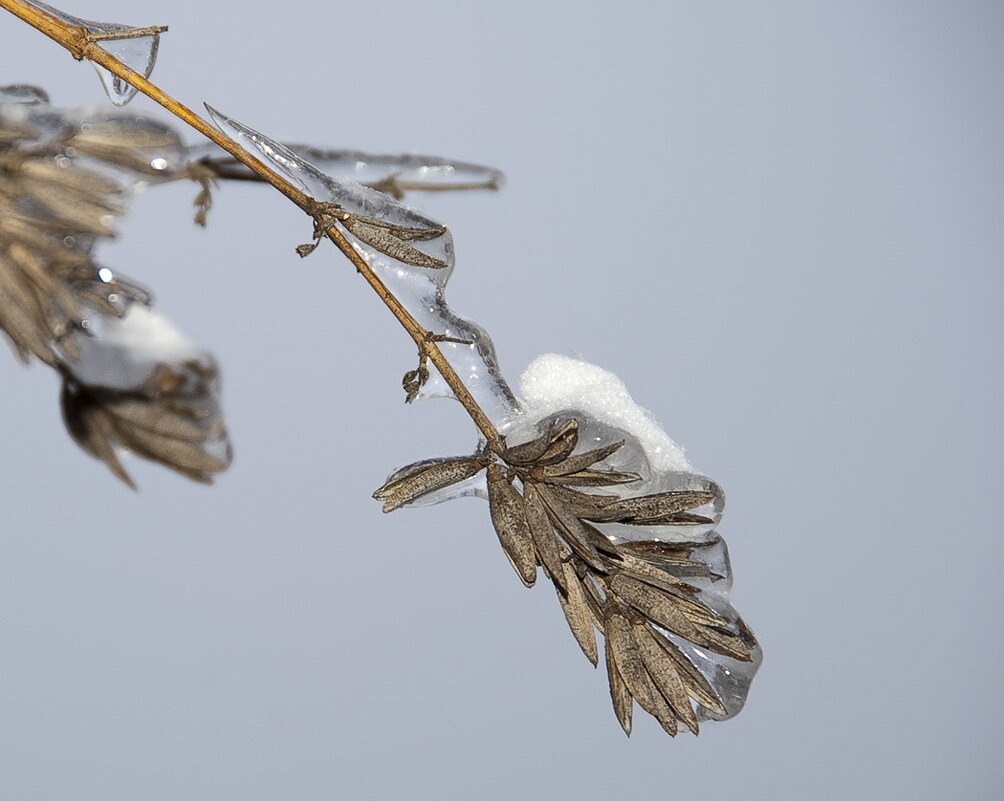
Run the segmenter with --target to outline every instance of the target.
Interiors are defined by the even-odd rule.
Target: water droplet
[[[64,236],[63,242],[64,246],[68,248],[73,248],[76,243],[75,237],[71,235]]]
[[[162,157],[158,157],[151,161],[151,168],[160,171],[165,170],[168,166],[168,161]]]
[[[108,267],[103,267],[98,270],[98,277],[102,282],[109,283],[114,280],[114,274]]]

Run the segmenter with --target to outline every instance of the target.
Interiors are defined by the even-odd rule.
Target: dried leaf
[[[588,512],[584,515],[587,519],[606,522],[620,522],[638,525],[650,525],[677,522],[713,522],[707,518],[680,514],[687,510],[710,503],[714,498],[714,494],[709,491],[674,491],[609,501],[594,512]]]
[[[726,715],[726,710],[723,703],[710,683],[685,654],[666,638],[657,632],[652,632],[652,638],[676,666],[678,675],[684,685],[688,695],[715,715]]]
[[[632,695],[644,707],[650,705],[651,687],[648,675],[633,636],[631,623],[619,612],[615,611],[606,617],[604,627],[605,636],[608,648],[612,650],[620,674]]]
[[[537,489],[555,526],[574,553],[597,573],[604,574],[608,571],[608,564],[597,548],[592,535],[595,531],[566,508],[559,498],[555,497],[551,487],[538,485]]]
[[[353,215],[354,219],[377,228],[381,228],[399,239],[409,241],[426,241],[438,238],[444,235],[448,230],[446,226],[440,225],[429,227],[410,227],[397,225],[381,219],[357,215]]]
[[[67,430],[73,440],[86,452],[105,463],[108,468],[129,487],[135,490],[136,486],[120,462],[113,446],[113,429],[105,413],[91,404],[78,385],[70,381],[64,381],[60,397],[61,410]]]
[[[424,496],[443,488],[467,479],[473,476],[486,466],[486,462],[482,456],[457,457],[423,461],[413,464],[398,471],[381,487],[372,494],[375,499],[384,501],[383,512],[388,513],[413,502]]]
[[[536,461],[537,465],[544,466],[563,461],[573,452],[578,442],[578,425],[576,419],[568,419],[554,430],[551,442],[540,457]]]
[[[542,474],[547,477],[566,475],[584,470],[609,457],[623,446],[623,440],[595,449],[574,456],[571,456],[559,463],[545,467]]]
[[[594,629],[594,616],[579,578],[571,564],[566,562],[562,564],[563,572],[563,584],[567,591],[563,593],[556,579],[555,583],[560,603],[570,629],[583,652],[595,667],[598,661],[598,655]]]
[[[553,476],[544,479],[549,483],[567,486],[589,486],[594,487],[611,486],[630,483],[640,480],[640,476],[635,473],[597,470],[583,470],[578,472]]]
[[[157,399],[149,400],[141,400],[126,397],[112,406],[114,415],[126,423],[137,428],[144,429],[155,435],[194,443],[204,441],[206,434],[206,428],[192,420],[190,415],[181,413]]]
[[[677,716],[653,682],[647,670],[639,648],[634,636],[634,626],[622,615],[615,612],[607,618],[605,629],[608,646],[612,651],[621,676],[629,691],[642,708],[656,718],[666,732],[671,736],[677,735]]]
[[[536,464],[544,455],[556,439],[562,437],[569,430],[578,426],[574,420],[565,420],[559,425],[554,421],[549,425],[548,430],[541,435],[526,442],[507,448],[502,456],[506,462],[515,465],[529,465]]]
[[[555,532],[546,508],[534,484],[529,483],[524,486],[524,498],[525,514],[536,552],[546,572],[563,593],[567,593],[567,586],[565,582],[565,568]]]
[[[684,685],[678,673],[676,664],[656,641],[655,636],[645,624],[636,623],[633,627],[634,638],[643,661],[654,685],[665,699],[677,717],[696,735],[699,728],[697,718],[689,699]]]
[[[662,592],[623,573],[619,572],[609,580],[609,589],[626,603],[657,624],[694,642],[700,633],[697,628],[683,613],[675,603],[676,596]]]
[[[51,334],[42,303],[32,284],[13,261],[0,250],[0,329],[4,330],[17,349],[23,361],[29,353],[51,365],[56,364],[56,355],[51,346]]]
[[[523,499],[507,478],[503,468],[496,464],[488,466],[487,479],[490,512],[493,524],[504,551],[517,574],[526,586],[533,586],[536,578],[536,556],[529,526],[524,508]]]
[[[407,244],[387,227],[363,221],[360,217],[350,216],[341,221],[342,225],[359,240],[398,261],[413,266],[436,269],[447,268],[447,263]]]
[[[632,727],[632,697],[625,682],[618,669],[609,638],[606,638],[605,649],[605,655],[610,693],[615,713],[620,724],[626,735],[630,736]]]

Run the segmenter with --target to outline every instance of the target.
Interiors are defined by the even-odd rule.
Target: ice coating
[[[649,412],[634,401],[623,382],[613,373],[583,360],[549,352],[538,357],[526,368],[520,379],[521,394],[527,413],[536,417],[545,416],[564,409],[577,409],[598,421],[627,431],[638,440],[652,468],[658,471],[692,471],[693,467],[686,458],[682,447],[672,440]]]
[[[132,70],[148,78],[153,72],[159,47],[159,31],[143,35],[115,38],[115,34],[126,34],[135,29],[130,26],[114,23],[96,22],[75,17],[37,0],[21,0],[27,5],[35,7],[72,26],[85,29],[89,34],[103,37],[95,42],[102,49],[116,58]],[[110,101],[117,106],[124,106],[135,96],[137,89],[100,65],[92,62]]]
[[[407,263],[380,250],[346,230],[346,236],[360,255],[418,323],[433,335],[464,341],[440,343],[443,353],[489,419],[499,424],[518,410],[518,403],[499,370],[492,340],[480,326],[455,314],[446,303],[445,288],[454,264],[452,236],[445,225],[383,193],[350,181],[329,176],[287,147],[207,106],[216,123],[225,134],[256,158],[300,188],[317,202],[335,203],[346,212],[397,226],[428,232],[428,238],[411,240],[407,243],[445,266],[435,268]],[[452,396],[431,367],[430,378],[418,397]]]
[[[346,149],[324,149],[302,144],[286,144],[287,148],[331,177],[373,186],[385,192],[436,191],[463,189],[499,189],[504,181],[504,174],[495,168],[442,157],[410,154],[378,154]],[[212,143],[190,149],[190,157],[196,160],[207,159],[228,176],[250,178],[253,173]]]

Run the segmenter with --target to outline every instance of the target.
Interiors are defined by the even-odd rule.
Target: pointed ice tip
[[[213,107],[208,102],[204,102],[203,105],[215,124],[222,130],[224,130],[224,123],[229,121],[228,117]]]

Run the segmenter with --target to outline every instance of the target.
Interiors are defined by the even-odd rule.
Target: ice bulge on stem
[[[97,45],[135,72],[149,78],[154,68],[158,52],[161,28],[137,29],[127,25],[92,21],[75,17],[38,0],[21,0],[27,4],[35,7],[71,26],[83,29]],[[95,69],[110,101],[117,106],[124,106],[135,96],[137,89],[99,64],[92,62]]]
[[[453,238],[447,226],[389,195],[355,182],[327,175],[292,149],[209,107],[216,124],[232,140],[319,203],[332,204],[334,211],[330,222],[341,226],[350,243],[420,326],[442,339],[441,349],[480,406],[492,420],[503,420],[517,409],[516,399],[500,373],[492,341],[482,327],[453,313],[445,299],[445,288],[454,266]],[[431,374],[423,387],[416,388],[416,396],[447,393]]]

